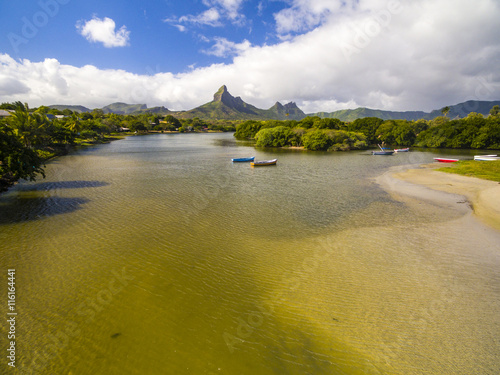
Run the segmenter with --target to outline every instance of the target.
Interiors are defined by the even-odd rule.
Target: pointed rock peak
[[[228,91],[226,86],[224,85],[220,87],[216,94],[220,94],[227,93]]]
[[[295,102],[290,102],[286,104],[285,105],[284,107],[288,109],[293,108],[298,108]]]
[[[224,84],[223,86],[219,88],[219,89],[214,95],[214,101],[217,102],[224,101],[224,99],[231,98],[233,98],[229,93],[226,86]]]
[[[278,101],[270,108],[282,109],[283,107],[283,105],[279,102]]]
[[[220,102],[228,106],[233,108],[244,104],[244,103],[240,97],[235,98],[228,92],[226,87],[224,84],[214,95],[214,102]]]

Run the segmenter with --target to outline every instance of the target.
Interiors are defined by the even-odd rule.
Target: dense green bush
[[[324,118],[322,119],[318,118],[313,122],[313,126],[314,128],[323,129],[340,129],[345,127],[345,125],[341,120],[334,118]]]
[[[369,117],[365,118],[357,119],[347,125],[347,131],[359,132],[363,133],[366,137],[367,142],[370,144],[376,144],[378,141],[376,135],[377,130],[384,121],[381,119],[374,117]]]
[[[466,118],[447,121],[441,119],[437,122],[433,122],[428,129],[418,134],[414,143],[417,147],[435,147],[458,148],[473,148],[500,149],[500,116],[491,115],[485,118],[480,114],[474,113],[470,113]]]
[[[419,132],[423,129],[427,128],[426,124],[422,122],[418,123],[405,120],[387,120],[382,123],[375,132],[377,142],[392,145],[405,146],[409,146],[413,145]]]
[[[335,151],[345,151],[355,149],[363,149],[367,147],[366,138],[365,134],[359,133],[340,130],[331,130],[326,132],[327,137],[328,136],[331,141],[331,145],[328,149]]]
[[[333,143],[332,139],[328,136],[324,130],[318,129],[311,129],[303,135],[302,140],[303,145],[306,149],[315,151],[322,150],[327,150]]]
[[[286,146],[291,145],[291,140],[294,135],[290,128],[282,126],[277,126],[277,127],[261,129],[256,135],[255,138],[257,146],[266,147],[282,147]]]
[[[254,139],[256,135],[263,126],[263,123],[258,121],[249,120],[236,126],[236,131],[234,135],[237,139],[243,139],[241,140],[250,139]]]

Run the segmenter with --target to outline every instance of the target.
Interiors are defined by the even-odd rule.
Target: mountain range
[[[339,110],[334,112],[320,112],[309,115],[312,116],[318,116],[322,118],[337,118],[345,122],[355,121],[357,118],[372,117],[377,117],[386,120],[391,120],[402,119],[411,121],[420,119],[431,120],[443,114],[441,109],[429,112],[419,111],[409,111],[403,112],[378,110],[361,107],[356,109]],[[472,112],[480,113],[487,117],[492,107],[496,105],[500,105],[500,101],[475,101],[471,100],[458,104],[448,106],[449,110],[447,117],[451,119],[456,118],[463,118]]]
[[[283,120],[287,119],[296,120],[300,120],[306,117],[305,113],[297,107],[295,103],[291,102],[284,105],[278,102],[267,110],[258,108],[245,102],[239,97],[234,97],[228,92],[227,88],[224,84],[214,95],[214,99],[210,102],[191,110],[187,111],[172,113],[173,116],[181,118],[192,118],[196,117],[200,118],[213,120],[217,119],[232,120],[246,120],[250,119],[257,120],[271,119],[278,120]]]
[[[240,97],[233,97],[224,84],[214,95],[213,100],[196,108],[186,111],[171,111],[164,107],[158,107],[148,108],[146,104],[136,104],[114,103],[102,108],[103,113],[113,113],[125,115],[132,114],[150,113],[162,115],[172,115],[178,118],[184,119],[197,117],[206,120],[300,120],[308,116],[318,116],[322,118],[337,118],[342,121],[349,122],[359,118],[368,117],[376,117],[386,120],[396,119],[413,120],[423,119],[430,120],[442,115],[441,108],[430,112],[418,111],[409,111],[403,112],[372,109],[362,107],[355,109],[340,110],[332,112],[321,112],[305,114],[293,101],[283,105],[277,101],[270,109],[260,109],[243,101]],[[450,118],[465,117],[472,112],[480,113],[486,116],[494,105],[500,105],[500,101],[470,101],[448,106],[450,111],[446,115]],[[55,108],[59,110],[68,109],[79,112],[91,112],[92,110],[83,106],[67,105],[51,105],[50,108]]]

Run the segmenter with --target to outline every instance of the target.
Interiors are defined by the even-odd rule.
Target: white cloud
[[[127,46],[129,43],[130,31],[127,30],[126,26],[122,26],[119,30],[115,30],[116,26],[115,21],[107,17],[101,19],[94,16],[91,20],[85,22],[79,21],[76,25],[77,31],[90,42],[101,42],[107,48]]]
[[[483,100],[500,100],[500,39],[500,4],[495,0],[411,0],[394,7],[380,0],[360,0],[356,8],[349,6],[338,12],[330,12],[319,25],[308,32],[272,46],[252,46],[250,42],[236,43],[220,38],[211,51],[222,56],[235,55],[232,63],[201,67],[197,66],[182,74],[160,73],[153,75],[138,75],[120,70],[101,70],[89,65],[81,68],[60,64],[57,60],[47,59],[41,62],[17,61],[6,55],[0,55],[0,81],[9,77],[11,92],[0,92],[0,101],[25,101],[34,106],[62,103],[101,107],[112,102],[146,103],[150,106],[163,105],[174,110],[191,109],[211,100],[213,94],[222,84],[226,84],[231,93],[260,108],[270,108],[277,99],[281,102],[294,101],[306,112],[325,111],[361,106],[393,110],[431,110],[472,99]]]
[[[241,24],[244,22],[245,16],[239,13],[242,3],[246,0],[203,0],[202,3],[209,8],[205,11],[197,15],[185,15],[178,18],[174,17],[164,19],[164,22],[169,23],[178,28],[180,24],[204,25],[214,27],[220,27],[224,25],[224,21],[228,20],[234,24]],[[185,31],[184,27],[181,31]]]
[[[251,44],[248,40],[244,40],[243,42],[238,44],[228,40],[226,38],[216,37],[215,40],[215,44],[208,50],[204,50],[203,52],[209,55],[213,55],[219,57],[227,57],[231,56],[238,55],[251,48]]]
[[[235,20],[243,16],[239,14],[239,10],[242,4],[246,0],[203,0],[204,4],[209,7],[216,7],[222,10],[222,13],[226,15],[230,20]]]
[[[276,27],[278,34],[282,35],[292,32],[300,32],[307,31],[318,25],[325,20],[327,16],[342,9],[347,7],[346,3],[352,3],[352,0],[343,1],[339,0],[292,0],[290,8],[286,8],[274,15],[276,23]]]
[[[177,28],[180,32],[184,32],[186,31],[186,27],[182,25],[178,24],[174,24],[173,26]]]
[[[29,93],[30,89],[26,85],[20,81],[4,75],[0,75],[0,95],[8,95],[25,94]]]
[[[220,21],[220,16],[219,11],[215,8],[211,8],[196,16],[190,15],[180,17],[177,22],[182,23],[190,23],[203,25],[214,26],[212,27],[222,26],[222,23]]]

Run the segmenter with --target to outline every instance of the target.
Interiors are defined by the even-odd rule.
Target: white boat
[[[257,161],[249,163],[252,165],[250,166],[263,166],[276,165],[277,161],[277,159],[273,159],[271,160]]]
[[[474,155],[474,160],[481,161],[493,161],[500,160],[500,157],[496,155],[476,155],[475,157]]]
[[[400,149],[394,149],[394,152],[409,152],[410,150],[410,148],[404,148]]]

